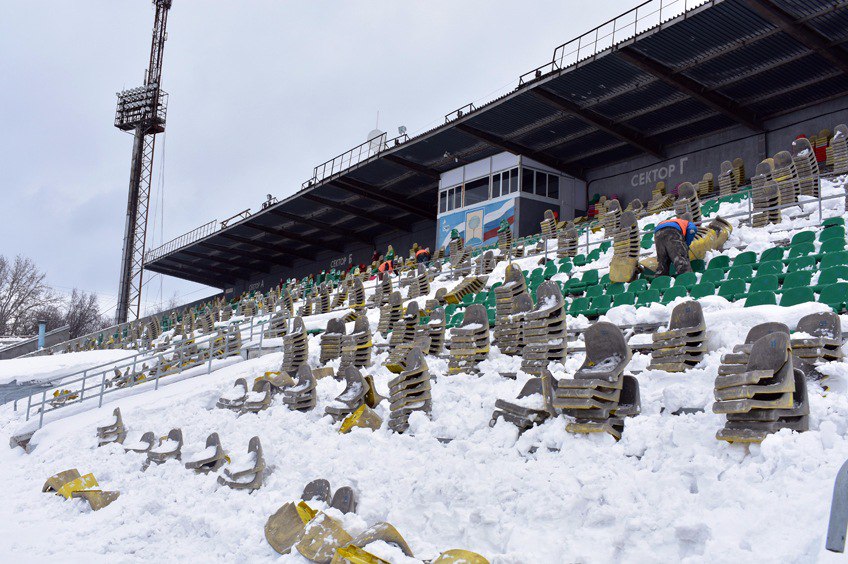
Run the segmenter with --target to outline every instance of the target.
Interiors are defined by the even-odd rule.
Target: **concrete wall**
[[[761,160],[782,150],[789,150],[792,142],[799,134],[809,134],[826,128],[832,130],[836,124],[848,122],[848,97],[843,97],[766,121],[767,133],[757,134],[742,126],[737,126],[692,142],[666,147],[668,158],[661,160],[647,156],[639,157],[604,168],[589,171],[587,193],[590,198],[596,193],[608,196],[617,195],[624,206],[636,197],[645,202],[650,199],[652,188],[662,179],[669,188],[685,181],[696,182],[707,172],[712,172],[716,179],[722,161],[740,157],[745,161],[746,172],[750,175]]]
[[[37,336],[30,339],[0,350],[0,360],[16,358],[35,351],[38,349],[38,338]],[[70,329],[68,325],[45,333],[45,348],[50,347],[69,340]]]

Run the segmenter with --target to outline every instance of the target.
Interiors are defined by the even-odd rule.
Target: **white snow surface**
[[[102,369],[108,368],[112,364],[133,356],[138,351],[132,350],[96,350],[69,354],[64,354],[45,356],[37,356],[0,361],[0,384],[6,384],[15,381],[19,383],[40,382],[52,382],[61,380],[61,377],[70,373],[104,365]]]
[[[447,359],[427,356],[432,381],[433,418],[414,412],[407,434],[357,429],[343,436],[324,410],[345,388],[344,382],[325,377],[317,382],[318,408],[306,413],[289,411],[277,395],[266,412],[240,415],[214,406],[240,376],[249,381],[281,366],[282,352],[224,366],[212,373],[160,386],[158,391],[129,396],[45,425],[33,438],[34,451],[0,448],[0,480],[5,484],[0,513],[0,555],[26,561],[248,561],[307,562],[297,553],[279,556],[264,539],[264,521],[284,503],[298,500],[305,483],[323,476],[334,488],[351,485],[358,495],[357,513],[345,515],[312,501],[354,536],[380,520],[392,523],[408,541],[417,558],[403,557],[397,548],[377,541],[366,548],[394,563],[419,562],[453,547],[477,551],[496,564],[579,562],[778,562],[845,561],[823,549],[834,477],[848,455],[848,362],[822,364],[828,390],[810,381],[810,431],[803,433],[780,431],[758,445],[731,445],[714,438],[726,418],[712,413],[713,386],[721,356],[743,341],[749,328],[764,321],[784,321],[792,330],[803,315],[827,309],[819,304],[744,308],[716,296],[700,300],[705,312],[708,352],[700,365],[681,375],[646,369],[651,357],[636,352],[626,370],[638,373],[643,413],[627,420],[620,442],[605,435],[574,435],[564,431],[568,418],[561,416],[518,436],[516,427],[502,420],[488,427],[496,399],[514,401],[529,377],[520,370],[521,358],[502,355],[494,345],[478,375],[447,375]],[[252,436],[260,436],[266,468],[263,486],[252,494],[218,485],[216,474],[197,475],[175,459],[141,472],[145,454],[127,453],[117,443],[98,448],[95,427],[109,421],[116,405],[132,438],[152,429],[159,438],[176,426],[184,432],[183,460],[193,460],[205,454],[205,437],[216,431],[235,465],[246,464],[246,447]],[[40,492],[42,484],[52,474],[70,468],[93,473],[103,489],[121,491],[119,500],[95,514],[82,500],[67,501]],[[725,254],[736,256],[738,247],[759,251],[819,223],[817,213],[758,230],[736,227]],[[615,308],[603,318],[618,324],[667,322],[674,304]],[[363,372],[373,375],[380,395],[388,395],[387,352],[373,353],[375,365]],[[6,440],[24,423],[9,405],[0,408],[0,432]],[[581,352],[552,367],[555,378],[571,378],[584,360]],[[77,359],[77,353],[43,358],[43,372],[62,370]],[[844,214],[842,199],[824,202],[824,218]],[[318,367],[319,337],[309,336],[309,363]],[[705,408],[703,413],[671,416],[680,406]],[[581,270],[608,266],[611,251]],[[488,285],[503,279],[503,261],[489,277]],[[743,209],[745,204],[721,205],[722,215]],[[536,257],[516,261],[525,269],[535,269]],[[457,282],[438,279],[430,288],[453,287]],[[384,401],[375,410],[386,421],[390,412]],[[569,318],[569,326],[587,326],[589,320]],[[367,315],[374,331],[379,316],[375,309]],[[499,372],[517,372],[516,381],[500,377]],[[641,227],[659,217],[640,219]]]

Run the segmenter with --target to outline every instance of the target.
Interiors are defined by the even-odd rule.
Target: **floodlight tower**
[[[134,136],[124,240],[119,285],[119,294],[116,315],[116,323],[125,323],[129,318],[138,319],[140,307],[148,211],[156,134],[164,132],[167,103],[167,95],[161,88],[162,61],[164,46],[167,36],[166,28],[168,12],[173,0],[153,0],[155,16],[149,64],[145,77],[144,85],[118,93],[118,101],[114,125],[123,131],[132,132]]]

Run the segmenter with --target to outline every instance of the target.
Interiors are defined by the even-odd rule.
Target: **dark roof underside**
[[[523,154],[581,179],[590,170],[646,154],[662,157],[667,146],[706,136],[739,124],[761,131],[764,120],[848,93],[848,2],[803,0],[716,0],[564,69],[556,69],[475,110],[300,191],[285,200],[242,221],[145,264],[146,269],[221,288],[309,259],[322,250],[342,251],[349,242],[372,243],[376,236],[407,231],[414,221],[435,220],[439,173],[455,168],[457,163],[474,161],[504,151]]]

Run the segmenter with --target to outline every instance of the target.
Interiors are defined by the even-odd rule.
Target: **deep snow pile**
[[[472,549],[499,563],[583,561],[728,561],[805,562],[840,558],[823,550],[833,479],[848,455],[848,363],[834,362],[822,367],[829,390],[810,382],[811,430],[803,434],[781,431],[755,446],[729,445],[714,438],[725,417],[711,414],[712,388],[721,355],[743,340],[749,328],[763,321],[785,321],[791,329],[803,315],[826,308],[819,304],[746,308],[718,297],[703,298],[709,353],[701,366],[682,375],[646,370],[650,357],[635,353],[628,370],[639,371],[643,413],[627,421],[621,442],[606,436],[570,435],[563,415],[518,437],[516,427],[501,421],[492,429],[488,424],[497,398],[514,399],[528,377],[506,380],[497,373],[519,371],[521,358],[501,355],[494,346],[479,375],[447,375],[447,360],[427,358],[434,379],[432,420],[415,413],[408,434],[358,429],[344,436],[322,411],[345,387],[329,377],[318,381],[318,407],[310,413],[290,412],[277,397],[268,411],[240,416],[214,406],[238,376],[250,379],[279,367],[283,354],[276,353],[223,368],[209,375],[182,381],[47,425],[32,438],[36,448],[29,456],[20,449],[0,449],[0,478],[5,486],[0,512],[0,551],[29,559],[128,560],[217,560],[305,562],[298,554],[278,556],[264,540],[263,524],[283,503],[297,499],[306,482],[324,476],[334,488],[350,484],[359,494],[358,513],[344,516],[331,511],[352,535],[380,520],[396,525],[421,560],[450,548]],[[148,429],[163,437],[172,427],[181,427],[185,437],[184,460],[203,450],[207,434],[218,431],[224,448],[235,458],[245,458],[249,438],[259,435],[269,469],[263,488],[252,494],[217,485],[216,475],[199,476],[173,461],[141,473],[142,455],[125,453],[119,445],[96,448],[95,426],[108,420],[114,405],[120,405],[131,442]],[[94,514],[81,502],[66,502],[39,492],[46,477],[70,467],[95,474],[103,488],[122,491],[120,499]],[[817,213],[765,229],[736,228],[728,244],[759,250],[819,223]],[[672,306],[653,305],[649,308],[615,307],[605,318],[618,324],[667,320]],[[371,369],[380,392],[387,396],[391,373],[381,365],[388,354],[380,353]],[[22,424],[8,405],[0,411],[0,428],[6,438]],[[583,360],[578,352],[552,371],[558,379],[573,373]],[[825,202],[825,217],[844,214],[842,199]],[[309,338],[310,365],[318,365],[319,337]],[[678,407],[705,407],[704,413],[672,416]],[[489,283],[502,279],[504,264],[499,264]],[[385,401],[376,409],[385,421],[389,414]],[[522,259],[523,268],[534,268],[537,258]],[[569,319],[570,326],[588,325],[588,319]],[[590,267],[609,263],[611,251]],[[431,290],[456,284],[439,280]],[[371,311],[368,318],[376,329],[377,312]]]

